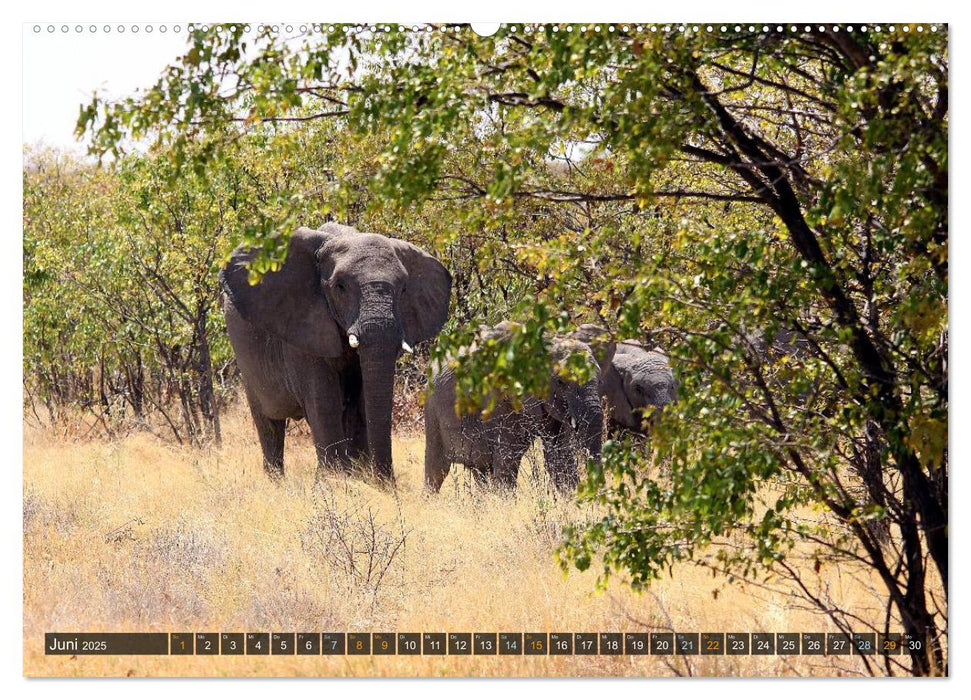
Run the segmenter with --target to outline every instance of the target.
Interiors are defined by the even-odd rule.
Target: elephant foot
[[[393,471],[389,465],[382,465],[376,464],[368,460],[365,464],[367,468],[366,472],[369,477],[369,480],[377,484],[383,488],[387,488],[393,490],[396,488],[396,482]]]
[[[471,467],[470,470],[475,484],[478,489],[484,489],[489,486],[491,479],[491,470],[483,469],[475,467]]]
[[[508,496],[515,493],[517,484],[515,477],[511,478],[508,476],[494,474],[490,480],[489,484],[493,492],[501,495]]]
[[[332,475],[337,475],[348,476],[353,474],[357,471],[354,463],[344,457],[335,457],[337,456],[324,459],[318,459],[317,466],[315,473],[315,482],[320,482],[326,477]]]
[[[278,464],[276,463],[264,462],[264,470],[266,474],[271,480],[271,481],[278,482],[282,481],[284,477],[284,469],[282,463]]]
[[[391,487],[392,489],[396,487],[396,482],[393,472],[389,469],[382,469],[373,464],[369,459],[351,460],[341,457],[318,462],[315,477],[315,484],[321,483],[326,477],[334,475],[346,476],[353,476],[367,482],[376,484],[383,488]]]

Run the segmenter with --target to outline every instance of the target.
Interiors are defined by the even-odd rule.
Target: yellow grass
[[[762,631],[835,631],[826,619],[807,609],[793,609],[787,597],[717,579],[699,568],[684,565],[646,594],[633,593],[619,581],[596,593],[593,572],[563,574],[553,558],[559,526],[576,515],[574,506],[553,502],[525,468],[515,497],[473,492],[455,469],[438,497],[422,495],[423,438],[397,435],[393,451],[399,486],[396,495],[353,478],[330,477],[320,492],[313,488],[314,451],[305,435],[290,435],[287,446],[287,476],[281,484],[271,483],[261,470],[256,435],[240,405],[224,418],[224,445],[219,451],[172,447],[145,433],[112,442],[66,441],[38,428],[24,428],[24,674],[63,675],[589,676],[854,674],[863,671],[858,659],[814,657],[501,656],[69,657],[44,656],[42,635],[49,631],[237,631],[454,631],[620,632],[670,629],[699,632]],[[878,615],[871,595],[843,570],[823,566],[819,583],[844,604],[858,599],[863,615]],[[388,563],[383,547],[392,547],[405,537],[380,583],[351,571],[340,540],[350,546],[357,568]],[[376,536],[363,527],[374,520]]]

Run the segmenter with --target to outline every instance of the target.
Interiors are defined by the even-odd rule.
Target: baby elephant
[[[615,425],[640,432],[646,432],[643,416],[646,410],[661,408],[678,400],[678,385],[671,368],[666,354],[658,347],[651,350],[632,340],[618,342],[611,365],[604,374],[601,383],[601,391],[609,405],[610,422]]]
[[[564,379],[551,370],[549,392],[543,397],[526,397],[517,411],[510,401],[499,396],[489,418],[484,420],[478,412],[460,417],[456,411],[455,376],[451,370],[445,370],[434,376],[424,410],[426,435],[425,486],[429,491],[438,492],[454,461],[468,466],[480,483],[490,475],[498,486],[510,489],[515,487],[521,460],[536,438],[543,440],[545,464],[557,489],[563,493],[575,487],[579,480],[575,442],[594,459],[600,459],[604,419],[599,390],[599,374],[609,365],[613,350],[613,344],[595,347],[576,339],[556,337],[551,344],[551,359],[556,363],[575,353],[585,354],[592,365],[598,368],[598,376],[583,384]],[[487,337],[500,335],[508,328],[503,324],[484,333]]]

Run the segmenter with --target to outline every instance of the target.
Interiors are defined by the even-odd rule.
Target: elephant
[[[611,364],[603,375],[600,387],[603,396],[609,405],[610,422],[613,426],[643,433],[648,432],[642,415],[649,409],[659,409],[678,400],[678,384],[669,363],[668,357],[660,347],[649,349],[633,339],[618,342]]]
[[[789,356],[801,360],[810,354],[810,343],[804,335],[792,329],[781,327],[773,335],[770,342],[768,330],[759,330],[745,333],[743,337],[750,356],[759,367],[768,361],[774,361],[784,356]]]
[[[744,373],[744,381],[753,383],[756,373],[760,377],[759,381],[774,394],[775,403],[806,407],[814,403],[815,409],[827,414],[833,409],[813,402],[821,386],[815,379],[807,383],[806,363],[814,354],[812,343],[803,332],[782,325],[773,333],[767,329],[745,332],[743,336],[744,348],[749,366]]]
[[[430,492],[438,492],[453,462],[467,465],[481,484],[490,476],[496,485],[507,490],[515,487],[522,458],[538,436],[542,440],[546,465],[554,485],[562,493],[576,487],[579,479],[572,435],[576,435],[580,447],[596,460],[600,458],[604,419],[598,387],[600,375],[613,353],[612,345],[596,353],[589,345],[572,338],[556,337],[551,342],[551,360],[559,361],[574,353],[585,354],[588,362],[597,368],[597,377],[583,384],[565,379],[551,370],[549,392],[545,396],[525,398],[518,410],[509,399],[498,397],[489,417],[484,419],[479,412],[461,416],[457,414],[455,388],[456,380],[453,370],[449,369],[434,374],[424,409],[426,440],[425,465],[425,487]],[[507,326],[501,325],[483,332],[484,337],[496,337],[506,332]]]
[[[282,477],[286,420],[306,418],[316,447],[318,479],[325,466],[347,471],[355,460],[370,460],[376,477],[393,484],[391,428],[395,363],[400,354],[437,335],[448,318],[452,276],[439,260],[408,242],[330,222],[319,229],[300,227],[290,238],[285,261],[277,271],[267,272],[259,283],[250,285],[248,266],[259,250],[240,246],[219,275],[225,292],[226,324],[262,449],[264,469],[272,477]]]

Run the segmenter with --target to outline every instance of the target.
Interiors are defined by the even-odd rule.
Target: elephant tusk
[[[571,416],[570,421],[571,426],[575,431],[577,428],[578,423],[576,419],[576,418]]]
[[[407,342],[403,340],[401,346],[403,350],[407,353],[413,353],[413,349]]]
[[[356,335],[352,334],[348,334],[348,340],[350,347],[355,348],[359,347],[359,341]]]

